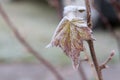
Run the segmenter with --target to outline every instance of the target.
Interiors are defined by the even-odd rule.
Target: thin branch
[[[86,7],[87,15],[87,23],[88,27],[92,29],[93,25],[92,27],[92,23],[91,12],[89,0],[85,0]]]
[[[98,77],[99,80],[103,80],[102,72],[101,72],[103,68],[104,67],[105,67],[107,63],[111,60],[114,54],[114,52],[112,52],[112,53],[108,59],[100,66],[99,66],[96,55],[94,48],[94,44],[92,40],[89,40],[88,43],[90,50],[93,62],[97,73]],[[89,28],[92,28],[91,17],[90,5],[89,0],[85,0],[86,4],[87,14],[87,24]],[[104,22],[108,25],[109,26],[107,26],[110,31],[112,31],[111,27],[112,28],[111,26],[105,17],[103,17]],[[93,5],[93,2],[92,3]],[[102,13],[101,12],[101,14],[102,14]],[[113,33],[114,33],[114,32],[113,31]]]
[[[90,50],[93,62],[95,66],[95,67],[98,77],[99,80],[103,80],[102,74],[100,69],[99,66],[96,55],[94,48],[94,45],[92,40],[89,40],[88,43]],[[90,4],[89,0],[85,0],[87,12],[87,23],[88,27],[92,28],[92,22],[91,19],[92,21],[91,16],[91,11]]]
[[[110,2],[117,14],[119,20],[120,22],[120,5],[118,1],[116,0],[110,0]],[[119,53],[120,55],[120,42],[120,35],[117,35],[116,33],[114,34],[118,44],[118,47]],[[119,54],[119,60],[120,58]],[[113,34],[113,33],[112,32],[112,34]]]
[[[117,43],[119,52],[120,53],[120,37],[112,28],[112,26],[109,22],[109,21],[103,14],[96,6],[94,3],[94,0],[92,0],[92,5],[94,8],[99,14],[99,15],[105,26],[108,30],[109,32],[110,30],[110,32],[115,38],[118,44]],[[120,59],[120,54],[119,56]],[[119,6],[120,6],[120,5],[119,4]]]
[[[90,65],[94,75],[96,80],[98,80],[97,74],[95,68],[95,67],[89,55],[85,49],[84,51],[85,55],[86,59],[85,57],[86,61],[88,61],[89,65]]]
[[[112,28],[112,26],[109,22],[109,21],[103,14],[96,6],[94,2],[94,0],[92,0],[92,5],[97,12],[98,12],[100,17],[104,23],[106,28],[111,32],[113,33],[114,36],[115,34],[115,32]]]
[[[116,12],[119,20],[120,20],[120,5],[118,1],[116,0],[110,0],[111,5],[112,5]]]
[[[108,58],[107,60],[106,58],[106,60],[100,67],[101,70],[107,68],[107,66],[108,68],[107,63],[111,61],[111,60],[115,54],[115,51],[113,50]]]
[[[99,66],[95,52],[94,47],[93,41],[89,40],[91,41],[88,41],[89,46],[92,58],[93,62],[95,66],[95,67],[98,77],[99,80],[103,80],[102,73],[99,67]]]
[[[3,10],[1,3],[0,6],[0,13],[3,18],[7,24],[10,29],[11,29],[15,36],[22,45],[33,55],[45,66],[54,74],[57,79],[58,80],[63,80],[63,78],[61,76],[52,65],[41,56],[40,55],[40,54],[33,49],[28,42],[24,39],[16,28],[14,24],[13,24],[8,16],[5,12],[4,9]]]
[[[83,69],[82,65],[81,64],[83,63],[79,62],[79,65],[78,70],[80,75],[82,79],[83,80],[87,80],[87,78]]]

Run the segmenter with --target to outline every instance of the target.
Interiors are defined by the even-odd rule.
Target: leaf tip
[[[48,48],[52,47],[52,45],[51,43],[49,44],[44,48]]]
[[[73,62],[73,68],[74,70],[78,70],[79,66],[79,64],[74,64]]]

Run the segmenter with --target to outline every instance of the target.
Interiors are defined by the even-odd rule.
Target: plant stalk
[[[93,62],[95,66],[95,67],[98,77],[99,80],[103,80],[102,73],[97,60],[96,54],[94,48],[94,44],[92,40],[89,40],[88,43],[90,50]],[[92,29],[92,25],[91,12],[90,4],[89,0],[85,0],[86,7],[87,13],[87,24],[90,29]]]
[[[88,43],[90,50],[93,62],[95,66],[95,67],[98,77],[99,80],[103,80],[102,73],[98,63],[97,59],[94,48],[93,41],[89,40],[91,41],[88,41]]]

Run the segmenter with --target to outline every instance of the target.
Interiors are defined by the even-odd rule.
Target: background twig
[[[82,64],[80,61],[79,64],[78,70],[80,75],[82,79],[83,80],[87,80],[87,78],[83,69]]]
[[[116,12],[119,20],[120,20],[120,5],[119,1],[115,0],[110,0],[111,5],[112,5]]]
[[[96,6],[94,3],[94,0],[92,0],[92,5],[99,14],[99,15],[105,26],[108,30],[109,32],[110,30],[110,32],[116,40],[117,42],[119,53],[119,59],[120,57],[120,36],[117,34],[116,33],[114,29],[111,28],[113,27],[109,22],[109,21],[103,14]]]
[[[33,49],[25,39],[21,36],[19,32],[11,21],[8,16],[3,9],[1,3],[0,6],[0,13],[3,18],[7,24],[10,29],[11,29],[15,36],[22,45],[33,55],[43,64],[45,65],[43,66],[45,66],[54,74],[57,79],[58,80],[63,80],[63,78],[61,76],[52,65],[41,56],[40,55],[40,54]]]

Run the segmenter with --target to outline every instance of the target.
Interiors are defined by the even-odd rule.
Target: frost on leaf
[[[79,65],[79,56],[81,51],[84,51],[83,41],[89,40],[93,40],[91,32],[92,32],[90,28],[88,27],[87,26],[85,19],[84,21],[83,18],[78,18],[76,15],[76,11],[82,10],[86,10],[84,8],[76,6],[67,6],[66,8],[65,6],[64,12],[65,16],[61,21],[55,31],[51,41],[49,45],[46,47],[56,46],[57,48],[57,46],[61,48],[66,54],[69,58],[70,57],[73,63],[73,67],[77,69]]]
[[[84,51],[83,42],[85,40],[91,40],[93,39],[91,33],[91,29],[86,26],[82,25],[79,24],[84,23],[82,20],[74,20],[70,21],[66,19],[62,22],[62,23],[57,29],[55,32],[55,33],[51,42],[49,45],[50,47],[50,45],[53,46],[57,46],[55,47],[59,46],[66,54],[68,56],[72,59],[74,67],[77,68],[78,68],[79,62],[79,56],[81,51]]]

